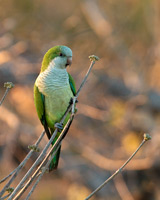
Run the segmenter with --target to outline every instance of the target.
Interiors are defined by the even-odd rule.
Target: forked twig
[[[140,145],[139,146],[136,150],[123,165],[113,174],[104,182],[98,187],[86,198],[84,199],[87,200],[89,199],[94,195],[101,189],[111,180],[119,173],[123,170],[123,169],[132,159],[140,149],[147,141],[151,139],[151,136],[148,134],[144,134],[144,138]]]

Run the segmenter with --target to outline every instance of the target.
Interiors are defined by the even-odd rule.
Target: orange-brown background
[[[96,63],[79,97],[78,111],[69,133],[63,142],[61,157],[58,170],[50,174],[45,174],[31,198],[33,200],[82,200],[99,185],[125,161],[138,146],[143,138],[143,133],[149,132],[153,139],[147,143],[126,168],[122,174],[118,176],[100,191],[93,199],[100,200],[110,199],[115,200],[160,200],[160,133],[160,23],[160,4],[158,0],[123,0],[119,1],[115,0],[76,0],[60,1],[50,0],[4,0],[0,0],[0,96],[4,95],[3,83],[11,80],[15,85],[0,108],[0,178],[2,178],[15,168],[25,156],[28,151],[27,146],[34,143],[43,129],[37,117],[33,100],[33,88],[34,82],[39,72],[43,55],[50,48],[55,45],[61,44],[69,46],[73,51],[73,63],[69,70],[76,82],[78,88],[88,68],[90,62],[87,56],[94,54],[100,57],[100,61]],[[12,187],[15,187],[22,176],[36,158],[36,152]],[[39,147],[42,148],[47,141],[46,136]]]

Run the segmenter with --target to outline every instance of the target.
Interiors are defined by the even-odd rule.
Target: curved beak
[[[67,57],[67,59],[66,68],[69,64],[69,67],[72,63],[72,57]]]

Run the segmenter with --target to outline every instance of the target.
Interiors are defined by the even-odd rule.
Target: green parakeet
[[[34,100],[38,116],[44,128],[49,139],[53,133],[57,124],[59,123],[65,112],[67,108],[72,97],[76,94],[76,90],[75,83],[72,77],[66,70],[67,66],[72,64],[72,53],[71,49],[65,46],[56,46],[50,49],[49,49],[47,53],[45,54],[43,59],[40,73],[35,82],[34,89]],[[56,153],[49,167],[50,171],[57,168],[59,159],[60,152],[61,146]],[[64,123],[64,126],[71,115],[69,113]],[[58,131],[57,137],[53,140],[53,145],[60,133]]]

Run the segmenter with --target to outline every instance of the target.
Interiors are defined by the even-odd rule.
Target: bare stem
[[[5,92],[0,102],[0,106],[1,106],[3,102],[9,91],[9,89],[8,87],[5,91]]]
[[[0,198],[0,200],[4,200],[11,195],[9,194],[5,195],[4,197]]]
[[[80,92],[86,81],[88,77],[90,72],[91,72],[92,69],[94,64],[96,64],[94,63],[100,59],[96,56],[92,55],[93,56],[89,56],[89,57],[91,61],[90,67],[89,68],[80,86],[76,94],[76,97],[78,97]]]
[[[113,174],[104,182],[91,193],[85,200],[88,200],[89,199],[101,189],[111,180],[119,173],[123,170],[123,169],[132,159],[141,148],[146,142],[147,141],[151,139],[152,138],[148,135],[150,134],[144,134],[144,138],[140,145],[139,146],[136,150],[123,165]]]
[[[10,89],[14,87],[14,84],[11,82],[7,82],[3,84],[5,85],[3,86],[7,89],[6,90],[0,102],[0,106],[1,106],[8,93]]]
[[[10,177],[17,169],[18,168],[14,169],[11,173],[10,171],[10,175],[9,173],[7,176],[0,180],[0,185],[2,183]]]

